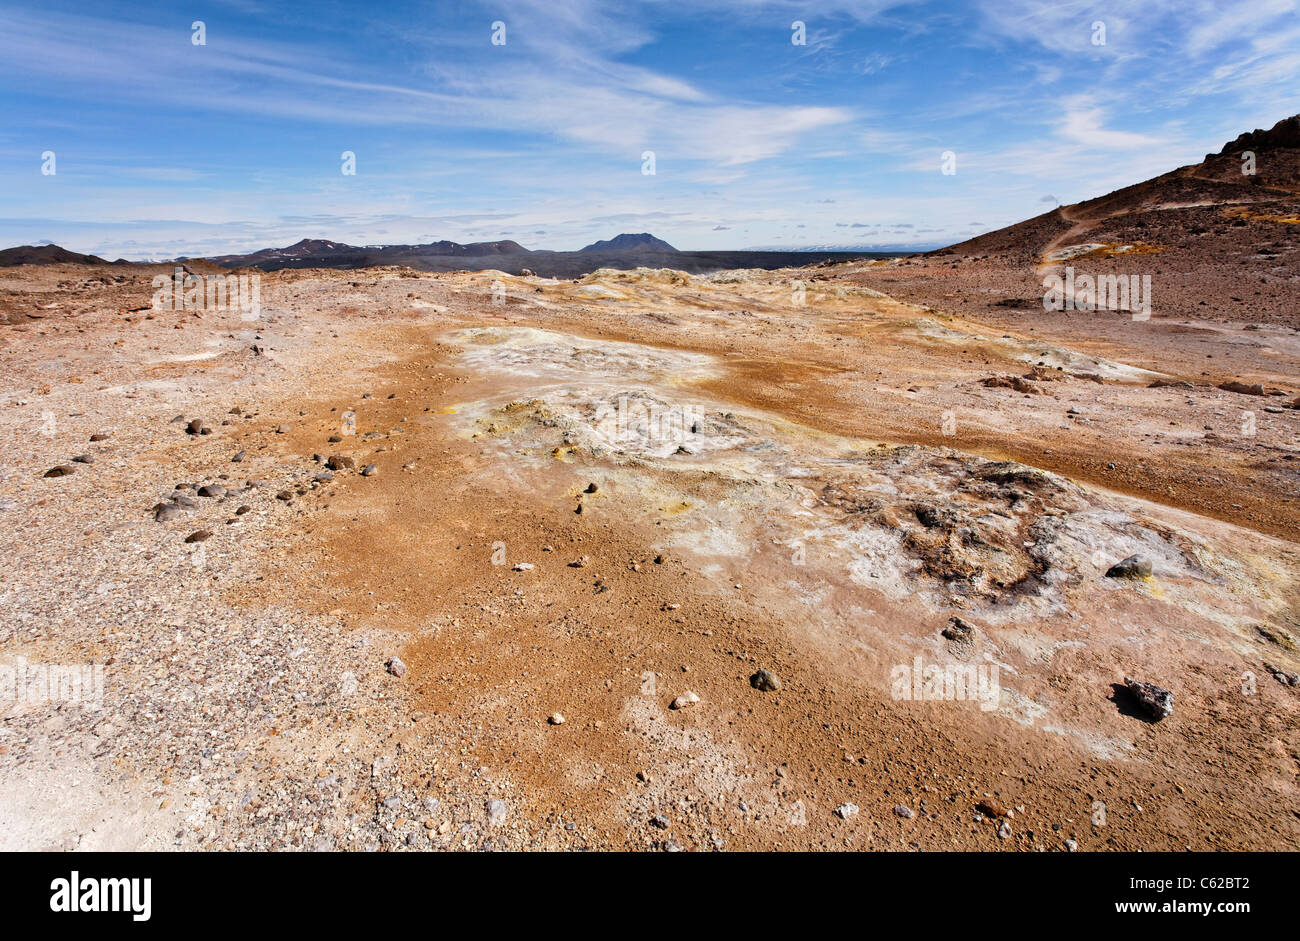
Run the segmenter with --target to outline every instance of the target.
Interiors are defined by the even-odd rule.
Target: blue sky
[[[684,249],[831,246],[936,247],[1196,161],[1240,133],[1300,111],[1300,11],[1295,0],[1224,2],[985,0],[950,2],[711,0],[629,3],[612,0],[537,0],[436,3],[374,2],[13,3],[0,1],[0,246],[47,241],[109,257],[154,258],[250,250],[311,237],[361,244],[513,238],[527,247],[567,250],[622,232],[650,231]],[[343,151],[356,153],[356,175],[341,173]],[[795,20],[806,23],[806,45],[791,43]],[[505,45],[492,45],[493,22],[505,22]],[[206,46],[191,42],[195,20],[205,24]],[[941,173],[943,152],[956,154],[956,173]],[[55,152],[55,174],[40,173],[45,151]],[[655,174],[642,173],[644,151],[655,153]],[[1097,21],[1105,23],[1105,45],[1094,45]]]

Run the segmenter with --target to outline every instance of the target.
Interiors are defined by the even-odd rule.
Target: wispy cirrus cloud
[[[718,99],[680,78],[612,61],[606,55],[645,43],[645,36],[595,3],[547,5],[547,29],[530,31],[519,25],[507,36],[526,51],[488,69],[430,68],[434,81],[427,86],[350,77],[366,69],[316,56],[290,43],[230,38],[217,50],[218,35],[214,29],[211,48],[195,48],[178,40],[177,29],[85,17],[14,11],[0,14],[0,70],[35,81],[77,82],[88,95],[170,105],[199,101],[209,110],[270,115],[310,122],[450,126],[554,135],[607,151],[626,152],[658,144],[679,158],[735,165],[779,155],[804,133],[851,119],[847,108],[763,104]],[[513,17],[539,12],[542,8],[524,2],[512,10]]]
[[[112,0],[93,8],[51,0],[39,7],[0,8],[0,91],[10,109],[0,131],[0,243],[32,236],[116,256],[115,246],[216,245],[224,252],[307,235],[363,242],[492,236],[508,230],[573,247],[612,234],[601,225],[651,230],[685,247],[737,247],[736,239],[828,242],[852,223],[920,245],[966,237],[977,218],[993,227],[1041,212],[1044,191],[1070,203],[1192,161],[1236,134],[1299,110],[1300,32],[1294,0],[1235,5],[1196,0],[974,0],[962,6],[934,0],[701,0],[686,11],[663,3],[626,0],[536,0],[357,7],[219,2],[199,12],[172,0],[148,9]],[[40,177],[36,157],[46,149],[59,151],[58,177]],[[188,24],[201,17],[207,23],[208,45],[192,46]],[[357,176],[340,175],[343,150],[357,153]],[[957,174],[942,175],[940,155],[957,153]],[[505,21],[506,45],[491,44],[492,23]],[[807,46],[792,45],[794,20],[805,23]],[[656,153],[656,174],[641,173],[646,150]]]

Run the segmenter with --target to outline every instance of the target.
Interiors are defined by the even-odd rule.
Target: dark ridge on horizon
[[[584,247],[580,251],[585,252],[608,251],[622,251],[677,252],[676,248],[648,233],[629,234],[623,233],[612,239],[595,242]]]
[[[73,252],[52,243],[38,246],[24,245],[0,250],[0,267],[9,267],[27,264],[38,265],[73,263],[96,265],[130,264],[122,259],[112,263],[98,256]]]
[[[681,251],[649,233],[622,233],[611,239],[594,242],[575,252],[531,250],[510,239],[462,244],[446,240],[423,244],[355,246],[330,240],[305,238],[290,246],[215,256],[181,256],[171,260],[109,261],[98,256],[74,252],[53,244],[18,246],[0,250],[0,267],[67,263],[104,264],[161,264],[202,260],[227,268],[252,267],[268,272],[282,268],[324,267],[349,269],[383,265],[403,265],[422,270],[439,271],[475,267],[466,263],[450,266],[441,260],[453,258],[466,262],[524,257],[538,260],[532,266],[513,262],[485,266],[507,271],[551,269],[557,277],[594,270],[591,265],[557,263],[573,256],[599,256],[606,262],[593,267],[633,268],[654,261],[657,267],[682,267],[664,262],[667,255],[687,263],[683,270],[709,270],[692,267],[689,259],[724,259],[746,267],[780,267],[813,264],[820,260],[945,254],[963,250],[980,251],[991,245],[1013,241],[1028,227],[1036,230],[1059,224],[1064,211],[1137,196],[1146,189],[1182,177],[1242,185],[1244,179],[1234,171],[1236,157],[1246,150],[1262,153],[1300,152],[1300,115],[1294,115],[1278,121],[1272,128],[1246,131],[1200,162],[1096,198],[1063,206],[1000,229],[934,249],[825,249]],[[1247,185],[1294,191],[1300,187],[1300,153],[1292,160],[1277,161],[1245,180]],[[639,260],[635,266],[627,264],[633,255]],[[773,263],[776,258],[788,259],[779,265]]]
[[[203,261],[230,269],[248,267],[270,272],[284,268],[325,268],[350,269],[389,265],[428,271],[497,269],[513,275],[528,271],[547,277],[580,277],[598,268],[669,267],[694,273],[740,267],[766,268],[797,267],[855,259],[1013,251],[1033,254],[1066,224],[1066,214],[1088,213],[1108,216],[1141,210],[1157,194],[1177,191],[1184,199],[1209,186],[1248,187],[1290,193],[1300,192],[1300,114],[1279,120],[1272,128],[1244,132],[1202,161],[1092,199],[1057,207],[1041,215],[943,247],[888,250],[822,249],[681,251],[649,233],[623,233],[570,252],[531,250],[510,239],[462,244],[447,240],[421,244],[355,246],[323,239],[302,239],[288,247],[214,256],[182,256],[171,260],[109,261],[99,256],[74,252],[53,244],[19,246],[0,250],[0,266],[64,264],[161,264]],[[1239,159],[1244,150],[1274,156],[1252,176],[1242,176]]]

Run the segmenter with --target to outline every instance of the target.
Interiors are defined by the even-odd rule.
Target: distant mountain
[[[106,265],[111,263],[97,256],[73,252],[51,243],[38,246],[22,246],[0,250],[0,268],[27,264],[40,265],[71,263]]]
[[[1046,253],[1076,245],[1157,245],[1165,260],[1190,250],[1203,263],[1211,258],[1234,259],[1241,253],[1252,255],[1282,234],[1294,234],[1296,201],[1300,194],[1300,115],[1281,120],[1274,128],[1245,133],[1202,161],[1076,204],[1060,206],[1041,215],[930,253],[936,255],[1018,254],[1038,264]]]
[[[462,254],[471,256],[529,254],[531,250],[525,248],[513,240],[501,240],[497,241],[469,243],[458,247],[458,251],[449,252],[449,254]],[[456,243],[446,243],[454,245]]]
[[[535,252],[510,239],[462,244],[446,240],[422,244],[357,246],[320,239],[304,239],[285,248],[268,248],[249,253],[211,256],[206,259],[224,267],[256,267],[266,270],[290,267],[326,267],[357,268],[378,265],[406,265],[420,267],[415,260],[431,257],[458,257],[479,259],[500,256],[554,254],[547,251]],[[593,253],[600,252],[679,253],[674,247],[648,233],[632,234],[625,233],[608,240],[598,241],[583,248],[580,252]]]
[[[640,267],[671,268],[697,274],[733,268],[783,268],[845,261],[866,255],[872,257],[895,257],[900,252],[854,252],[782,250],[682,252],[647,233],[622,235],[590,245],[580,251],[559,252],[527,249],[511,239],[463,244],[444,240],[425,244],[357,246],[323,239],[304,239],[283,248],[268,248],[250,253],[139,262],[118,262],[114,264],[185,264],[187,268],[211,274],[222,269],[254,268],[266,272],[288,269],[323,268],[347,271],[376,266],[393,266],[433,272],[500,270],[515,275],[530,273],[543,277],[576,278],[601,268],[624,270]],[[0,252],[0,264],[67,263],[108,264],[101,259],[65,251],[57,246],[25,246]]]
[[[664,260],[648,257],[678,253],[675,248],[647,233],[637,234],[621,234],[610,240],[593,243],[577,253],[560,253],[530,250],[510,239],[462,244],[445,240],[422,244],[357,246],[320,239],[305,239],[284,248],[269,248],[249,253],[210,256],[206,260],[226,268],[253,267],[266,271],[288,268],[327,267],[349,269],[386,265],[405,266],[423,270],[439,270],[501,268],[516,269],[537,268],[529,259],[537,259],[539,264],[565,254],[598,254],[615,253],[613,264],[618,265],[623,253],[644,255],[657,266],[663,266]],[[570,270],[575,265],[566,265],[564,270]]]
[[[332,257],[345,253],[360,252],[365,250],[353,246],[321,239],[303,239],[293,245],[282,248],[269,248],[246,254],[220,256],[209,259],[215,263],[229,267],[258,266],[267,262],[287,262],[303,259],[314,259]]]
[[[675,253],[679,251],[672,246],[648,233],[638,234],[621,234],[609,240],[598,241],[582,248],[581,252],[610,251],[630,251]]]
[[[1063,277],[1070,268],[1091,279],[1114,275],[1154,275],[1158,286],[1155,307],[1163,317],[1216,317],[1255,323],[1292,323],[1300,306],[1300,284],[1293,275],[1300,267],[1300,117],[1292,115],[1268,130],[1256,130],[1241,135],[1201,161],[1091,199],[1059,207],[1032,218],[927,254],[962,270],[1005,272],[999,305],[1032,308],[1042,303],[1045,274]],[[987,275],[978,289],[991,297],[995,275]]]
[[[504,240],[463,244],[445,240],[425,244],[403,245],[357,246],[320,239],[305,239],[284,248],[268,248],[250,253],[213,256],[206,259],[227,268],[256,267],[265,270],[285,268],[322,267],[357,268],[378,265],[410,265],[414,259],[432,256],[442,257],[449,256],[471,257],[528,254],[529,250],[511,240]]]

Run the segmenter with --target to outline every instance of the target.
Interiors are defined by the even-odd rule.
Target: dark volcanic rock
[[[1149,578],[1152,574],[1152,566],[1150,561],[1140,556],[1135,555],[1129,557],[1110,567],[1105,574],[1111,578]]]
[[[974,641],[977,631],[975,626],[957,616],[953,616],[949,619],[949,624],[941,630],[942,637],[960,644],[969,644]]]
[[[1300,115],[1286,118],[1280,121],[1270,130],[1257,129],[1251,132],[1245,132],[1232,141],[1225,144],[1220,153],[1225,154],[1235,154],[1245,150],[1266,151],[1282,148],[1300,148]]]
[[[1246,383],[1234,380],[1218,385],[1221,390],[1247,395],[1258,396],[1263,396],[1265,392],[1262,385]]]
[[[1173,692],[1151,683],[1136,680],[1125,676],[1125,685],[1133,698],[1150,717],[1154,721],[1159,721],[1171,715],[1173,710]]]

